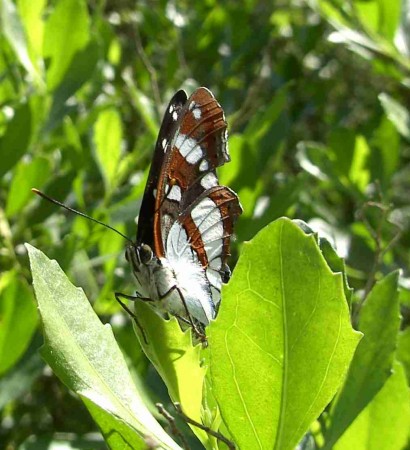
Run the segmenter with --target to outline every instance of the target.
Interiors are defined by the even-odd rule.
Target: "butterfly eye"
[[[140,246],[139,251],[139,255],[140,259],[143,264],[147,264],[151,261],[153,257],[153,253],[150,246],[146,244],[144,244]]]
[[[231,275],[231,272],[229,266],[225,264],[221,272],[221,275],[223,283],[228,283],[230,279]]]

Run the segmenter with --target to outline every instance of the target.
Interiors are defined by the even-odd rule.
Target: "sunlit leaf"
[[[90,38],[89,31],[89,17],[86,4],[83,0],[60,0],[56,5],[54,10],[47,20],[44,33],[44,41],[43,54],[45,59],[49,58],[49,66],[47,70],[47,85],[50,90],[54,90],[62,80],[76,53],[85,48]]]
[[[49,176],[51,167],[49,161],[45,158],[39,157],[29,161],[21,161],[18,165],[11,184],[7,199],[6,212],[7,216],[12,216],[19,212],[33,197],[31,190],[31,188],[41,186],[45,183]]]
[[[117,171],[121,153],[122,133],[122,126],[121,119],[118,113],[115,109],[106,109],[100,113],[94,128],[95,155],[103,177],[107,194],[111,192],[115,186],[117,178]]]
[[[266,227],[244,248],[230,283],[223,290],[223,301],[218,319],[209,328],[209,343],[213,391],[219,404],[224,422],[240,448],[293,449],[301,439],[313,420],[318,417],[335,393],[342,380],[360,337],[351,327],[348,308],[343,289],[342,275],[332,273],[325,261],[312,235],[308,236],[289,220],[281,219]]]
[[[16,3],[24,28],[27,39],[29,54],[34,67],[39,71],[41,70],[41,63],[44,29],[44,22],[43,18],[44,8],[46,4],[46,0],[38,0],[34,1],[30,0],[17,0]]]
[[[385,93],[381,93],[379,96],[379,99],[384,110],[385,110],[386,114],[389,119],[395,126],[400,134],[408,140],[410,140],[410,115],[407,109],[396,100],[392,98],[392,97]]]
[[[42,352],[43,356],[63,382],[85,400],[86,405],[103,430],[110,432],[112,438],[125,442],[134,448],[144,448],[144,441],[150,437],[167,449],[175,449],[179,448],[166,434],[152,416],[143,403],[139,394],[134,385],[121,352],[116,344],[110,325],[103,325],[93,311],[82,290],[72,285],[68,280],[56,262],[48,260],[44,254],[26,243],[29,254],[35,292],[44,330],[45,342]]]
[[[1,0],[0,7],[1,30],[7,38],[10,45],[14,50],[24,68],[31,74],[34,79],[38,79],[38,74],[32,63],[32,62],[29,56],[27,40],[18,12],[14,3],[10,0]]]
[[[201,363],[201,345],[193,346],[192,341],[191,331],[182,332],[180,326],[175,318],[166,321],[160,317],[148,306],[142,302],[136,301],[135,306],[136,314],[144,332],[144,337],[138,326],[134,327],[144,351],[149,359],[155,367],[166,385],[172,401],[180,403],[185,414],[198,422],[202,422],[202,400],[204,379],[206,370]],[[206,446],[209,439],[207,434],[196,428],[192,429]]]

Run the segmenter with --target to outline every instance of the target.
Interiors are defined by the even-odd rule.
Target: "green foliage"
[[[409,449],[410,311],[410,209],[409,205],[410,155],[409,83],[410,75],[410,28],[408,4],[395,0],[331,0],[288,1],[277,4],[263,0],[240,2],[153,2],[65,0],[0,0],[0,447],[30,449],[58,445],[74,448],[137,448],[146,446],[145,430],[165,442],[164,447],[178,447],[151,416],[168,426],[152,405],[159,401],[173,414],[172,399],[192,418],[234,440],[240,448],[293,448],[299,441],[304,448],[378,448],[379,443],[392,450]],[[34,197],[32,186],[133,236],[152,152],[165,104],[179,87],[191,91],[200,84],[209,87],[224,108],[229,125],[231,162],[219,170],[220,181],[238,192],[245,211],[236,225],[230,265],[235,268],[231,282],[224,289],[219,318],[208,327],[209,348],[193,347],[190,331],[182,332],[175,320],[164,321],[143,304],[134,305],[147,337],[147,343],[113,300],[114,290],[130,294],[134,291],[121,237]],[[192,448],[225,448],[207,433],[176,420]],[[32,272],[23,242],[33,245],[60,264],[67,277],[39,251],[30,247]],[[42,353],[55,374],[39,355],[43,335],[47,341]],[[358,332],[364,333],[353,357]],[[82,287],[94,311],[83,294],[70,283]]]
[[[351,327],[346,299],[344,295],[342,275],[332,273],[321,254],[313,236],[307,236],[295,225],[283,218],[263,229],[250,243],[245,245],[231,281],[223,291],[223,297],[230,299],[221,308],[220,317],[209,327],[210,353],[210,370],[216,398],[221,409],[222,417],[239,448],[250,448],[256,444],[258,448],[293,449],[313,422],[333,397],[346,371],[360,337]]]

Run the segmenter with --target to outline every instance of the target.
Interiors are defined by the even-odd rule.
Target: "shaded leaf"
[[[410,386],[410,327],[408,327],[399,333],[398,339],[397,358],[403,366],[405,370],[409,386]]]
[[[345,374],[360,336],[351,328],[347,303],[344,295],[342,275],[331,272],[322,255],[313,236],[308,236],[288,219],[279,219],[266,227],[249,243],[245,245],[230,283],[223,288],[223,301],[218,319],[209,326],[211,374],[214,392],[227,428],[240,448],[293,449],[303,436],[314,419],[318,417],[335,393]]]
[[[38,318],[35,304],[32,293],[25,280],[20,278],[15,271],[2,274],[0,286],[0,375],[10,369],[22,356],[29,345],[33,335],[37,327]]]
[[[406,445],[410,432],[410,397],[405,375],[403,368],[397,361],[394,365],[394,371],[391,377],[387,380],[382,388],[356,419],[332,448],[335,450],[377,450],[381,448],[384,450],[402,450]]]
[[[388,275],[376,284],[368,296],[360,314],[358,329],[363,332],[364,336],[357,349],[350,367],[344,386],[335,402],[331,415],[331,424],[326,435],[326,448],[332,448],[332,446],[383,386],[391,373],[400,321],[398,302],[398,271]]]
[[[40,342],[41,338],[39,333],[37,333],[31,343],[24,355],[15,366],[0,378],[0,410],[2,410],[9,402],[17,400],[32,389],[32,385],[43,373],[45,365],[39,354],[38,349],[41,344]]]
[[[54,92],[53,99],[47,122],[44,128],[44,132],[49,132],[59,125],[63,118],[67,113],[69,109],[65,102],[80,89],[84,83],[88,81],[93,74],[99,58],[99,45],[94,41],[90,41],[87,46],[74,54],[72,59],[63,78]]]
[[[24,103],[16,109],[13,117],[7,125],[6,131],[0,139],[0,153],[1,157],[0,172],[0,178],[13,167],[28,150],[32,129],[32,120],[30,108],[28,104]]]

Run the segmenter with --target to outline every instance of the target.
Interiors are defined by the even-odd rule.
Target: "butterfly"
[[[138,285],[137,299],[147,301],[154,310],[161,315],[170,314],[177,317],[181,324],[191,326],[198,336],[203,336],[203,330],[216,316],[220,304],[222,283],[228,282],[231,273],[227,264],[234,223],[243,211],[237,196],[229,187],[219,185],[216,168],[230,161],[228,149],[227,124],[222,107],[207,88],[199,87],[189,98],[183,90],[178,91],[172,98],[165,112],[154,151],[152,162],[139,214],[136,241],[126,248],[126,259],[130,264]]]
[[[161,316],[174,315],[183,327],[187,325],[192,327],[197,337],[206,342],[204,329],[217,314],[220,303],[222,283],[228,282],[231,274],[227,261],[230,254],[230,243],[235,222],[243,211],[235,192],[225,186],[219,185],[216,168],[230,161],[227,136],[227,125],[222,108],[208,89],[200,86],[189,98],[183,90],[178,91],[172,98],[165,112],[156,144],[139,215],[136,240],[133,241],[114,228],[68,206],[34,188],[33,192],[51,202],[114,231],[130,242],[126,249],[126,259],[130,264],[138,285],[138,290],[135,296],[115,292],[116,299],[133,318],[146,340],[144,332],[134,313],[122,302],[121,298],[145,301]]]

